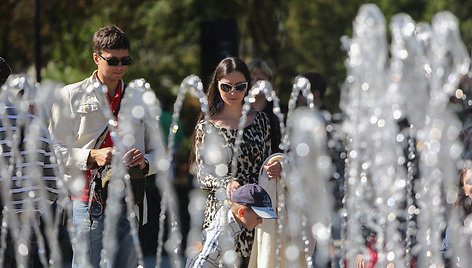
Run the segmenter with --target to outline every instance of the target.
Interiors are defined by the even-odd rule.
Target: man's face
[[[245,227],[249,230],[253,230],[258,224],[262,223],[263,219],[259,216],[251,209],[245,208],[243,222],[244,227]]]
[[[116,81],[120,80],[125,73],[127,69],[127,65],[123,65],[121,61],[119,62],[117,66],[113,66],[109,65],[105,59],[109,60],[114,58],[115,59],[122,59],[129,56],[129,50],[125,49],[119,49],[115,50],[104,50],[99,54],[94,52],[93,58],[98,67],[99,76],[106,80],[101,82]]]

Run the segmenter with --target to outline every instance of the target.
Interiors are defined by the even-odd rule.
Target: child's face
[[[249,230],[253,230],[258,224],[262,223],[262,218],[255,213],[252,209],[246,209],[248,208],[244,209],[244,215],[242,220],[244,227],[248,229]]]

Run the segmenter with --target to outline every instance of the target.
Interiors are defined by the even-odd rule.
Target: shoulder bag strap
[[[113,113],[114,117],[116,117],[117,116],[119,112],[121,107],[121,103],[124,96],[127,85],[123,82],[122,81],[123,88],[119,104],[118,105],[118,106]],[[96,149],[97,149],[98,144],[102,137],[107,133],[108,129],[108,123],[107,125],[103,131],[102,132],[97,139],[95,144],[93,148]]]

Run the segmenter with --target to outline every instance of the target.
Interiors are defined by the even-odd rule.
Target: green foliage
[[[265,59],[274,71],[274,85],[282,102],[287,103],[295,75],[311,71],[322,73],[328,82],[328,90],[323,103],[332,111],[338,111],[340,89],[344,81],[346,52],[342,50],[340,39],[343,35],[352,36],[352,23],[361,5],[368,2],[364,0],[229,0],[79,0],[72,1],[43,0],[40,7],[43,78],[56,80],[66,84],[79,81],[90,75],[96,67],[92,59],[92,36],[96,30],[106,25],[114,24],[126,31],[131,41],[131,54],[135,63],[130,66],[124,79],[128,82],[137,78],[144,78],[149,82],[160,100],[168,107],[172,105],[181,82],[187,75],[200,73],[200,21],[207,19],[236,18],[239,30],[239,55],[243,60]],[[34,0],[1,0],[0,5],[0,55],[8,61],[15,72],[24,72],[34,64]],[[469,51],[472,47],[472,18],[469,14],[472,9],[472,0],[374,0],[386,18],[387,25],[394,14],[407,13],[417,22],[430,22],[436,13],[445,10],[451,11],[458,18],[463,39]],[[193,127],[198,116],[198,101],[187,99],[181,112],[184,133],[187,137],[177,157],[180,163],[185,163],[192,144]],[[186,171],[189,167],[184,167],[180,170]]]
[[[199,74],[200,64],[200,23],[203,19],[236,18],[240,33],[239,56],[245,60],[262,59],[267,61],[275,73],[274,85],[282,101],[286,103],[295,75],[310,71],[320,72],[326,77],[329,87],[326,105],[333,111],[337,111],[337,102],[345,74],[344,61],[347,53],[341,49],[340,37],[344,35],[350,36],[352,32],[352,22],[364,0],[319,0],[315,1],[299,0],[232,0],[228,1],[210,0],[104,0],[46,1],[42,0],[40,4],[43,77],[70,83],[80,80],[89,75],[96,68],[92,59],[91,38],[97,29],[109,24],[115,24],[127,32],[131,41],[131,53],[135,63],[129,67],[125,79],[145,78],[152,86],[158,96],[174,96],[182,80],[189,74]],[[0,10],[4,11],[0,17],[0,53],[12,66],[15,72],[24,71],[34,64],[34,0],[2,0],[0,4]],[[408,13],[417,22],[430,21],[438,11],[449,10],[458,17],[463,39],[469,50],[472,48],[472,17],[468,14],[472,8],[472,2],[467,0],[374,0],[384,14],[387,22],[397,13]]]

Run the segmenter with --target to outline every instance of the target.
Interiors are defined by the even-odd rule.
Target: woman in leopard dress
[[[232,192],[240,186],[249,183],[258,183],[258,177],[259,171],[264,161],[271,153],[270,122],[264,113],[251,110],[248,114],[239,151],[237,155],[237,170],[233,175],[231,171],[233,151],[245,96],[246,96],[250,87],[250,73],[245,63],[238,58],[233,57],[223,59],[216,68],[208,92],[208,100],[210,120],[205,122],[202,113],[195,129],[195,135],[193,151],[191,158],[193,162],[193,171],[202,189],[208,192],[208,197],[206,203],[204,229],[209,226],[221,204],[221,200],[217,200],[216,191],[226,188],[227,196],[230,200]],[[227,173],[216,175],[214,171],[206,165],[200,151],[207,138],[206,133],[207,127],[217,133],[224,141],[222,152],[227,152],[226,167]],[[247,262],[251,252],[254,233],[242,227],[243,231],[237,242],[237,252],[243,257],[242,268]],[[277,178],[281,172],[281,164],[276,161],[264,166],[268,173],[270,178]]]

